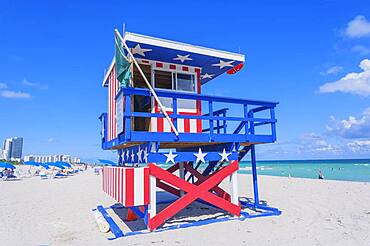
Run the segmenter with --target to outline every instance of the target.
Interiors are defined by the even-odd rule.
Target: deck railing
[[[208,122],[208,128],[203,129],[201,133],[181,133],[178,138],[172,133],[141,132],[132,130],[132,117],[160,118],[164,118],[164,115],[160,113],[136,112],[132,111],[132,96],[137,95],[151,97],[149,90],[145,89],[127,87],[129,88],[121,88],[116,98],[125,97],[125,105],[122,116],[124,119],[124,129],[123,133],[125,141],[213,141],[226,142],[234,140],[236,142],[248,142],[259,141],[274,142],[276,139],[276,129],[275,108],[277,103],[271,102],[251,100],[205,95],[186,93],[174,91],[160,90],[156,90],[157,95],[161,98],[171,98],[173,111],[169,116],[177,128],[177,119],[194,119]],[[190,115],[178,114],[178,99],[186,99],[198,101],[208,104],[208,113],[201,115]],[[231,105],[238,105],[243,107],[243,117],[236,117],[226,116],[227,108],[219,109],[214,109],[215,103],[221,103]],[[256,134],[255,128],[264,125],[270,125],[270,134]],[[238,125],[234,131],[227,133],[226,128],[229,122],[236,122]],[[255,114],[263,111],[268,111],[269,116],[264,118],[256,118]],[[189,136],[197,134],[196,139]]]

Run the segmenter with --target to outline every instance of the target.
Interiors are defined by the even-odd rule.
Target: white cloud
[[[6,90],[4,91],[0,91],[0,97],[12,99],[30,99],[31,97],[32,96],[28,93],[17,91],[19,92],[14,91]]]
[[[370,53],[370,48],[368,48],[362,45],[356,45],[354,46],[353,46],[351,50],[354,52],[359,53],[361,55],[366,56],[364,55],[369,55]]]
[[[33,87],[41,89],[47,89],[48,87],[47,85],[43,85],[36,83],[31,82],[26,79],[23,79],[22,84],[30,87]]]
[[[370,24],[364,16],[358,15],[360,16],[357,16],[347,24],[347,27],[345,31],[346,36],[353,38],[370,37]]]
[[[357,73],[353,72],[346,75],[339,80],[321,85],[319,91],[322,93],[327,93],[340,92],[356,94],[364,96],[370,96],[370,59],[365,59],[360,62],[359,67],[364,71]]]
[[[333,116],[331,116],[331,120],[330,124],[326,127],[328,132],[328,133],[350,139],[357,138],[370,138],[370,107],[364,111],[360,117],[350,116],[349,115],[348,119],[338,120]]]
[[[329,68],[325,71],[321,72],[321,75],[327,75],[336,74],[340,72],[343,68],[344,67],[338,66],[333,66]]]
[[[370,140],[357,140],[349,143],[347,143],[347,147],[353,152],[370,152]]]
[[[0,82],[0,89],[6,89],[7,88],[7,84],[3,83]]]
[[[299,152],[306,153],[330,153],[334,154],[342,152],[342,150],[340,147],[332,145],[333,144],[328,143],[326,139],[319,135],[314,133],[307,133],[309,134],[305,134],[301,135],[299,143]]]

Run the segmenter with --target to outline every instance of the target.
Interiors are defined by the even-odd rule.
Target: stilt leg
[[[184,164],[185,163],[181,162],[179,164],[179,174],[180,178],[184,180],[185,179]],[[184,191],[182,190],[180,190],[180,197],[183,197],[184,195]]]
[[[252,170],[253,182],[254,196],[254,200],[255,206],[258,206],[259,204],[258,184],[257,179],[257,173],[256,162],[255,145],[253,145],[255,144],[251,145],[251,156]]]
[[[231,202],[236,205],[239,205],[238,189],[237,172],[236,170],[234,173],[230,175],[230,180],[231,192]]]
[[[148,226],[148,230],[150,228],[150,224],[151,218],[155,217],[156,215],[156,177],[150,175],[150,203],[148,207],[149,220],[147,221],[149,222],[147,226]]]

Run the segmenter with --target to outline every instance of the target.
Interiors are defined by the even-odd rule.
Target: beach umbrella
[[[45,163],[38,163],[38,164],[47,170],[51,168]]]
[[[58,163],[54,162],[47,162],[49,163],[45,163],[49,166],[53,166],[61,169],[65,169],[65,167]]]
[[[62,165],[60,166],[62,166],[70,168],[72,168],[72,165],[66,162],[62,161],[59,161],[55,163]]]
[[[35,166],[40,166],[40,164],[34,161],[27,161],[23,163],[24,165]]]
[[[4,168],[15,169],[17,168],[13,165],[7,162],[0,162],[0,168]]]
[[[99,159],[98,159],[100,163],[107,165],[118,166],[118,164],[114,162],[109,160]]]

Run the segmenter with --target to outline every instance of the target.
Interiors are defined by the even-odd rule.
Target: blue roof
[[[204,84],[242,63],[244,63],[245,59],[244,55],[223,51],[208,48],[172,41],[126,32],[124,38],[128,47],[130,48],[135,58],[157,61],[201,68],[201,84]]]

